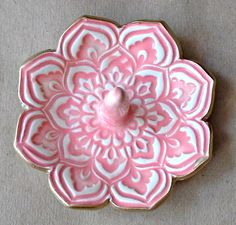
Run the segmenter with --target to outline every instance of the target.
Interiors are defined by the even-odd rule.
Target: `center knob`
[[[108,123],[112,125],[117,125],[126,119],[129,111],[130,104],[129,99],[127,95],[123,89],[119,87],[115,87],[115,88],[109,91],[105,96],[101,105],[100,111],[103,119]]]

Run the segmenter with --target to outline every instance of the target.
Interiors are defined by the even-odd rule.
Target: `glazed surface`
[[[63,35],[55,52],[44,53],[23,65],[20,72],[20,97],[27,110],[22,115],[19,121],[16,142],[16,146],[19,152],[24,158],[38,167],[47,169],[50,173],[49,177],[51,186],[59,198],[69,206],[97,206],[109,200],[118,207],[125,208],[152,208],[166,196],[170,190],[173,178],[181,179],[189,175],[210,157],[210,131],[208,125],[202,120],[207,114],[211,105],[213,90],[213,80],[201,67],[192,61],[180,59],[179,50],[174,40],[160,22],[136,22],[125,25],[120,28],[109,22],[94,19],[82,18],[71,26]]]

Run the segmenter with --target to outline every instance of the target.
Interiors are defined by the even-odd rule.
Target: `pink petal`
[[[109,22],[88,18],[81,18],[80,20],[75,22],[63,35],[59,43],[58,49],[57,51],[61,53],[65,58],[67,60],[71,60],[80,59],[84,60],[86,59],[91,60],[96,62],[98,57],[117,43],[117,32],[118,28],[113,24]]]
[[[166,71],[165,69],[154,66],[143,66],[140,70],[136,72],[135,77],[136,81],[135,82],[135,87],[137,94],[138,98],[143,98],[144,100],[152,102],[164,96],[166,96],[169,91],[168,86],[169,88],[169,82],[166,75]],[[146,83],[147,89],[145,92],[141,92],[142,87],[146,86],[145,85]]]
[[[134,60],[125,50],[118,46],[105,54],[101,57],[100,62],[100,70],[103,80],[104,84],[108,83],[109,82],[113,84],[115,84],[115,86],[119,86],[119,84],[125,85],[131,85],[132,80],[132,76],[135,72],[135,64]]]
[[[198,65],[192,61],[184,60],[179,60],[172,64],[169,69],[170,87],[170,92],[168,98],[174,102],[178,107],[187,117],[191,118],[196,117],[201,119],[207,114],[209,110],[212,103],[213,93],[213,86],[214,82],[212,78]]]
[[[80,100],[73,97],[61,95],[58,95],[51,99],[48,103],[43,109],[43,111],[47,116],[51,123],[57,127],[59,129],[73,129],[77,128],[80,124],[80,111],[81,113],[80,104]]]
[[[71,207],[86,207],[97,206],[103,204],[107,200],[109,196],[108,191],[108,187],[100,180],[94,175],[89,164],[83,167],[68,166],[63,164],[59,164],[50,172],[50,182],[51,186],[60,200],[61,200],[67,205]]]
[[[209,159],[210,155],[210,132],[209,128],[205,122],[199,121],[189,121],[182,123],[177,131],[165,139],[167,148],[167,153],[165,162],[167,171],[171,173],[173,176],[182,177],[190,174],[198,167],[207,160]]]
[[[65,74],[66,74],[65,81],[65,85],[70,92],[74,95],[80,97],[78,98],[83,98],[84,96],[94,92],[94,90],[96,83],[96,79],[100,80],[99,79],[99,75],[96,69],[91,64],[78,62],[73,62],[71,63],[67,63],[66,71]]]
[[[171,177],[165,170],[156,168],[143,169],[133,168],[127,176],[113,185],[112,184],[111,191],[112,203],[119,207],[124,208],[151,209],[157,204],[167,195],[170,190],[171,186]]]
[[[61,146],[61,159],[67,162],[75,164],[81,166],[85,165],[93,156],[93,148],[90,144],[91,139],[85,134],[77,132],[68,132],[70,133],[64,135]]]
[[[163,101],[164,102],[159,102],[154,104],[152,103],[153,106],[147,111],[146,120],[147,123],[149,128],[154,132],[159,135],[167,134],[174,131],[175,130],[179,123],[180,117],[178,113],[172,105],[167,102]],[[146,107],[149,107],[148,103]]]
[[[131,148],[132,162],[136,164],[135,165],[145,168],[152,166],[158,166],[162,165],[164,157],[165,157],[165,148],[162,142],[156,138],[153,134],[152,138],[150,134],[149,136],[141,138],[135,138],[138,140],[134,140],[132,145]]]
[[[118,149],[108,147],[101,150],[96,153],[95,163],[94,161],[93,169],[97,175],[107,183],[110,185],[121,178],[122,177],[126,175],[128,171],[130,165],[129,164],[128,158],[124,149],[122,148],[116,148]]]
[[[63,93],[63,85],[62,85],[65,62],[60,56],[53,52],[47,52],[49,53],[44,53],[36,57],[21,67],[20,72],[20,87],[19,94],[20,92],[20,97],[23,103],[29,106],[40,107],[46,103],[51,97],[59,93]]]
[[[164,67],[169,65],[179,58],[179,51],[177,46],[174,40],[165,28],[161,23],[143,22],[136,22],[125,25],[121,30],[120,35],[120,41],[123,46],[135,57],[138,67],[143,65],[152,64],[160,66],[164,66]]]
[[[44,115],[39,111],[30,111],[24,112],[20,117],[17,130],[17,134],[15,144],[18,152],[30,163],[38,167],[43,168],[47,168],[45,169],[51,168],[52,165],[56,164],[59,158],[58,149],[57,147],[58,145],[60,135],[50,124]]]

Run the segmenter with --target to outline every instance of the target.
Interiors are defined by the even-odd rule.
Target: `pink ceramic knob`
[[[109,125],[118,126],[122,124],[127,118],[129,110],[130,103],[128,97],[123,89],[119,87],[115,87],[115,88],[108,92],[105,97],[103,101],[101,102],[100,111],[101,118],[105,120]]]

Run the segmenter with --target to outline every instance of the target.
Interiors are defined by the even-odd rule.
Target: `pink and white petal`
[[[179,115],[178,113],[172,105],[167,102],[157,102],[159,103],[154,103],[148,104],[145,106],[149,109],[145,117],[146,117],[147,127],[145,130],[151,134],[162,135],[169,134],[167,133],[172,132],[178,127],[180,120]]]
[[[123,26],[123,27],[120,33],[120,41],[122,46],[123,46],[135,57],[138,67],[149,64],[149,65],[153,64],[165,67],[169,65],[179,58],[179,51],[177,46],[174,40],[170,35],[163,25],[159,22],[160,23],[144,22],[134,22]]]
[[[67,63],[65,81],[65,85],[70,92],[74,95],[82,99],[84,98],[84,95],[87,95],[94,92],[94,88],[96,88],[96,84],[101,82],[100,81],[100,76],[95,68],[90,64],[88,63],[75,62],[71,63]]]
[[[100,73],[101,71],[102,80],[104,84],[111,83],[120,86],[124,88],[123,85],[129,85],[127,86],[133,85],[133,83],[134,79],[132,75],[135,73],[136,65],[134,60],[131,55],[124,50],[124,49],[119,46],[118,46],[107,52],[101,57],[99,62],[100,64]]]
[[[63,35],[60,40],[57,51],[63,55],[66,60],[77,60],[75,59],[84,60],[90,60],[95,61],[105,52],[112,47],[117,43],[117,34],[118,28],[112,23],[105,21],[98,20],[89,18],[82,18],[73,24]]]
[[[166,137],[166,146],[167,150],[165,162],[166,170],[170,173],[175,177],[182,177],[186,176],[190,174],[198,167],[202,164],[209,159],[211,152],[211,148],[210,143],[211,139],[210,130],[208,126],[205,122],[201,121],[188,121],[181,125],[180,125],[179,129],[174,133],[168,137]]]
[[[81,165],[79,166],[87,164],[89,160],[93,157],[94,151],[96,150],[96,146],[92,145],[91,144],[91,139],[90,139],[86,137],[88,135],[82,135],[79,131],[79,133],[74,132],[70,132],[70,133],[64,135],[61,145],[62,146],[61,153],[61,159],[72,164]]]
[[[59,164],[50,172],[49,181],[51,186],[58,198],[64,202],[67,206],[74,207],[88,207],[97,206],[102,204],[109,198],[108,188],[106,184],[100,180],[96,176],[91,169],[90,164],[84,167],[76,167],[63,164]]]
[[[172,179],[170,175],[165,170],[156,168],[143,169],[133,168],[127,176],[120,181],[111,186],[111,194],[112,200],[111,198],[112,203],[121,208],[129,208],[146,209],[150,209],[157,205],[168,193],[170,191]]]
[[[93,169],[96,174],[109,185],[120,179],[126,175],[129,169],[129,160],[127,156],[126,152],[124,148],[116,149],[112,147],[110,149],[109,147],[106,149],[98,149],[96,153],[94,165],[93,163]]]
[[[59,159],[58,144],[59,143],[60,133],[52,127],[48,121],[43,114],[39,111],[25,111],[19,119],[15,143],[15,146],[19,154],[27,161],[37,167],[48,169],[57,163]]]
[[[153,66],[145,66],[140,70],[136,72],[135,77],[135,82],[137,94],[140,98],[140,96],[145,99],[145,103],[151,103],[162,97],[167,95],[169,91],[169,81],[167,78],[166,74],[166,70],[164,69]],[[141,82],[140,84],[139,80],[143,80],[142,84]]]
[[[63,92],[63,77],[65,62],[61,56],[54,52],[48,52],[39,55],[22,66],[20,70],[20,85],[19,92],[22,102],[26,105],[38,108],[42,106],[53,96],[59,93]]]
[[[214,92],[213,94],[214,81],[199,65],[191,61],[187,60],[179,60],[172,64],[169,68],[170,89],[170,93],[168,97],[185,113],[187,117],[191,118],[196,117],[201,119],[207,114],[210,108],[212,101]]]
[[[79,128],[80,124],[80,111],[81,113],[80,105],[81,101],[77,98],[70,96],[61,95],[57,95],[49,101],[47,105],[43,108],[43,112],[44,112],[48,119],[53,125],[59,129],[64,129],[66,130]]]
[[[164,161],[166,151],[165,149],[165,145],[164,145],[153,135],[147,133],[146,136],[144,132],[145,137],[136,139],[131,147],[125,147],[127,148],[127,152],[130,153],[130,157],[132,158],[132,162],[137,166],[141,167],[160,166],[163,164],[163,159]]]

